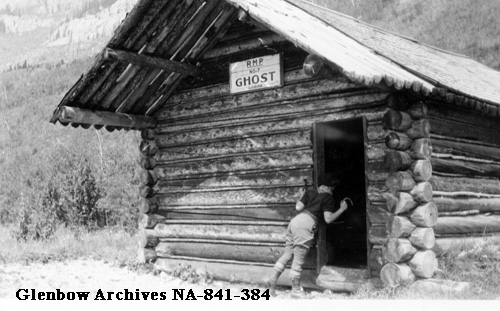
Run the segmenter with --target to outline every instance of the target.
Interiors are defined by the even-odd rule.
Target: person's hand
[[[344,200],[342,200],[340,204],[340,208],[343,213],[346,209],[347,211],[348,206],[347,202]]]

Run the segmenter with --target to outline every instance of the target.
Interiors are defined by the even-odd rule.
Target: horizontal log
[[[169,257],[173,256],[192,257],[211,259],[231,260],[238,261],[263,263],[274,264],[281,256],[284,251],[284,244],[278,244],[267,246],[236,244],[212,243],[200,242],[202,243],[180,241],[178,242],[169,241],[167,242],[161,242],[155,249],[159,257]],[[304,268],[314,268],[315,252],[309,252],[306,258]]]
[[[167,219],[198,220],[235,220],[248,221],[263,220],[284,221],[288,221],[296,215],[295,207],[295,203],[289,203],[291,204],[271,205],[260,204],[258,205],[251,205],[247,204],[239,207],[234,207],[221,205],[213,208],[189,208],[185,207],[173,209],[168,207],[160,206],[158,213]]]
[[[216,191],[206,192],[191,192],[161,193],[156,195],[158,198],[160,205],[168,206],[177,205],[209,205],[232,204],[246,204],[269,203],[286,203],[295,202],[297,198],[297,195],[302,186],[296,186],[294,187],[259,188],[253,189]]]
[[[271,169],[265,169],[257,171],[248,171],[230,172],[226,174],[220,173],[218,175],[201,178],[186,176],[184,178],[175,180],[171,179],[165,181],[160,180],[157,186],[165,191],[188,189],[212,189],[234,187],[244,187],[269,186],[283,184],[293,185],[306,183],[309,185],[313,185],[312,175],[313,171],[312,168],[298,168],[294,169],[276,168]]]
[[[181,162],[173,164],[164,165],[160,165],[155,168],[155,172],[160,179],[165,180],[177,179],[181,177],[198,175],[201,178],[211,174],[220,174],[226,172],[248,171],[275,168],[302,168],[313,165],[312,152],[309,148],[309,150],[289,150],[291,151],[282,150],[278,152],[260,153],[252,153],[240,155],[236,155],[229,157],[223,157],[190,162]]]
[[[465,216],[476,215],[480,214],[480,211],[478,210],[468,210],[466,211],[445,212],[440,212],[437,214],[441,217],[442,216]]]
[[[154,128],[157,126],[157,122],[154,118],[146,116],[126,114],[124,113],[116,113],[104,111],[94,111],[73,107],[63,106],[59,108],[59,114],[58,118],[60,122],[67,123],[87,124],[94,125],[111,126],[125,128],[141,129],[144,128]]]
[[[439,212],[458,212],[476,210],[480,213],[500,213],[500,197],[490,198],[484,198],[462,197],[441,197],[437,196],[433,199],[435,203],[438,207]]]
[[[428,108],[428,116],[433,118],[438,119],[446,120],[484,128],[498,131],[498,122],[496,118],[489,118],[479,113],[474,112],[469,109],[459,109],[456,105],[450,106],[444,105],[440,102],[429,100],[431,101],[426,101]]]
[[[454,138],[437,135],[432,135],[433,150],[438,153],[464,156],[473,158],[486,159],[500,161],[500,148],[497,147],[480,144],[476,141],[474,141],[463,139],[454,139]]]
[[[451,174],[455,174],[466,177],[478,176],[493,177],[500,177],[500,163],[485,163],[468,161],[458,160],[443,159],[432,157],[431,160],[433,170],[436,172]]]
[[[500,194],[500,185],[498,179],[486,178],[472,178],[464,177],[456,176],[458,177],[441,176],[433,175],[429,181],[431,184],[434,191],[451,192],[458,192],[465,191],[478,193],[495,194]]]
[[[274,105],[268,105],[252,107],[247,109],[236,109],[223,112],[218,112],[181,119],[170,119],[160,120],[166,130],[173,131],[183,131],[191,129],[224,125],[236,124],[251,121],[256,122],[260,120],[285,120],[293,118],[299,118],[324,115],[329,114],[338,114],[333,120],[356,117],[358,116],[361,110],[374,110],[381,105],[377,100],[376,95],[370,94],[357,96],[321,99],[322,100],[298,100],[295,102],[281,102]]]
[[[272,89],[255,92],[236,94],[230,94],[229,84],[218,85],[211,87],[197,89],[187,92],[182,92],[176,95],[172,96],[166,104],[158,113],[158,118],[161,120],[173,118],[186,118],[190,116],[198,116],[218,112],[227,112],[251,108],[262,107],[266,105],[274,106],[279,105],[283,101],[291,101],[300,100],[306,97],[310,100],[317,99],[327,96],[334,98],[340,97],[342,93],[349,92],[362,94],[367,92],[366,89],[353,84],[341,79],[337,81],[321,80],[303,80],[308,78],[301,72],[286,72],[284,77],[285,83],[285,87],[278,89]]]
[[[221,57],[234,54],[240,53],[243,51],[252,50],[264,47],[275,46],[280,43],[286,43],[286,39],[279,35],[266,29],[261,29],[261,31],[256,33],[255,31],[251,34],[249,34],[242,39],[239,37],[245,35],[241,32],[231,32],[222,37],[220,43],[216,45],[202,56],[205,64],[205,62],[214,60],[220,62]],[[255,25],[258,28],[263,26],[261,25]]]
[[[202,271],[209,271],[214,279],[232,282],[236,281],[251,284],[263,284],[265,279],[273,273],[273,265],[269,264],[262,264],[238,262],[226,260],[227,261],[217,260],[201,260],[185,258],[173,259],[175,258],[158,258],[154,268],[164,271],[171,272],[180,265],[188,264],[194,269]],[[319,289],[315,284],[317,276],[316,270],[304,269],[301,275],[301,286],[310,288]],[[291,286],[289,275],[290,270],[286,269],[279,278],[278,285],[287,286]]]
[[[162,58],[141,54],[132,53],[126,51],[108,48],[104,48],[104,59],[111,59],[116,60],[127,63],[137,65],[154,69],[159,69],[164,70],[168,72],[175,72],[195,76],[199,76],[201,73],[200,69],[194,66],[187,64]]]
[[[201,124],[197,127],[189,130],[171,131],[163,130],[158,135],[158,139],[163,147],[171,147],[200,143],[215,142],[221,140],[228,140],[253,136],[260,134],[266,134],[290,131],[310,130],[312,124],[319,122],[327,122],[341,118],[343,114],[323,114],[321,115],[308,115],[297,118],[293,116],[289,118],[268,118],[261,120],[244,120],[244,122],[235,122],[227,125],[207,127]],[[380,125],[369,122],[367,129],[368,140],[377,142],[384,138],[384,132]]]
[[[379,102],[371,102],[357,105],[357,104],[348,106],[348,108],[344,107],[333,108],[324,110],[305,111],[299,108],[296,112],[283,114],[283,109],[278,109],[275,114],[263,114],[249,118],[243,117],[234,119],[228,118],[216,118],[216,116],[211,116],[209,120],[202,122],[198,119],[193,119],[190,121],[171,123],[162,122],[160,130],[165,133],[172,132],[182,132],[196,130],[208,130],[228,126],[244,125],[250,123],[276,122],[281,121],[288,121],[292,119],[308,118],[312,118],[314,122],[327,122],[332,121],[349,119],[358,117],[360,113],[369,121],[377,120],[381,118],[381,114],[383,110]]]
[[[381,102],[382,96],[372,91],[349,89],[350,85],[333,81],[317,80],[285,86],[282,90],[265,90],[261,92],[246,93],[241,95],[230,95],[215,99],[205,99],[198,101],[187,100],[180,105],[173,106],[159,113],[158,117],[160,121],[177,121],[193,119],[207,120],[211,117],[216,119],[235,119],[247,116],[278,115],[297,111],[297,107],[302,105],[305,111],[345,108],[349,105],[377,102]],[[258,112],[263,109],[264,114]],[[284,109],[281,113],[279,108]]]
[[[433,228],[436,235],[447,236],[472,235],[476,235],[498,233],[500,232],[500,215],[494,215],[486,216],[484,215],[476,215],[472,216],[463,217],[459,216],[447,216],[439,217],[437,223]]]
[[[177,224],[173,223],[163,224],[157,224],[154,230],[158,233],[159,238],[173,238],[196,239],[225,240],[234,241],[285,243],[285,239],[286,225],[280,226],[250,225],[243,224],[239,225],[228,225],[202,224],[198,221],[191,224]]]
[[[193,158],[200,158],[236,154],[246,152],[261,152],[303,147],[312,147],[310,130],[295,132],[288,132],[271,135],[262,135],[226,141],[222,141],[204,144],[199,144],[180,147],[171,147],[160,150],[158,154],[158,160],[164,162],[188,159]],[[157,141],[161,148],[162,141]]]
[[[460,122],[452,121],[447,118],[443,119],[439,118],[428,117],[432,130],[432,134],[436,134],[443,136],[466,139],[473,141],[482,142],[499,146],[500,144],[500,132],[497,130],[483,128],[478,126],[482,122],[475,124],[464,124]]]

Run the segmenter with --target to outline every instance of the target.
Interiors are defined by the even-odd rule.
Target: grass
[[[101,260],[115,263],[121,266],[131,266],[136,265],[136,255],[137,251],[136,240],[131,234],[119,229],[106,229],[89,232],[85,231],[72,231],[67,228],[61,227],[57,231],[50,239],[42,241],[29,241],[21,242],[16,240],[12,235],[8,227],[0,226],[0,262],[7,263],[21,262],[27,264],[35,262],[39,262],[46,263],[52,261],[62,261],[76,259],[88,259]]]

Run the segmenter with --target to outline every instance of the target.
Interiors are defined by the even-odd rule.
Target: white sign
[[[281,54],[264,56],[230,64],[230,93],[238,93],[263,89],[279,87],[283,87],[283,72],[281,62]]]

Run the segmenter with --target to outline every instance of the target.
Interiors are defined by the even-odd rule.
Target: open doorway
[[[367,266],[367,237],[366,204],[365,163],[365,149],[364,145],[365,133],[364,118],[319,123],[315,125],[315,164],[317,183],[321,183],[322,177],[327,173],[333,173],[340,181],[333,193],[337,206],[344,197],[352,199],[353,205],[332,224],[324,227],[323,238],[323,249],[318,249],[319,255],[324,258],[323,264],[348,268],[361,268]]]

